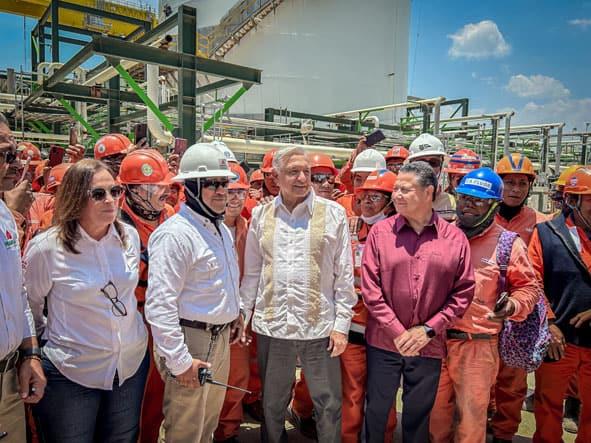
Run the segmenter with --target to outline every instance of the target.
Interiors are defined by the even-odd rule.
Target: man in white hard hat
[[[445,150],[441,141],[436,137],[430,134],[425,133],[418,136],[411,144],[409,149],[410,154],[407,160],[409,162],[422,161],[428,163],[433,169],[439,180],[440,180],[443,164],[446,158]],[[456,220],[456,203],[453,196],[443,191],[441,187],[441,182],[436,191],[433,204],[434,211],[445,220],[450,222]]]
[[[160,429],[159,441],[189,442],[210,442],[217,425],[225,394],[225,388],[204,383],[203,370],[211,370],[213,380],[225,383],[228,377],[230,357],[230,343],[245,342],[243,317],[240,313],[239,288],[239,272],[234,245],[230,231],[223,223],[230,180],[236,176],[229,168],[226,157],[214,144],[199,143],[190,147],[181,159],[179,173],[174,180],[184,181],[186,200],[179,212],[159,226],[152,234],[149,241],[150,265],[145,310],[146,317],[152,328],[156,361],[165,383],[163,407],[164,419]]]
[[[367,177],[373,172],[377,170],[386,169],[386,162],[384,157],[381,153],[374,149],[369,148],[364,150],[356,156],[351,169],[351,178],[353,185],[353,190],[363,185]],[[348,217],[357,216],[361,215],[358,198],[354,192],[344,195],[336,201],[345,208]]]

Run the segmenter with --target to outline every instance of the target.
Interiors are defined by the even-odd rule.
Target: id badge
[[[354,264],[355,268],[360,268],[361,266],[363,252],[365,244],[361,243],[358,243],[355,248],[354,257]]]

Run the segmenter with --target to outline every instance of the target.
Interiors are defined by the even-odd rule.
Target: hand
[[[39,402],[43,396],[47,382],[40,361],[34,358],[29,358],[22,361],[18,370],[19,389],[21,398],[25,403],[35,404]]]
[[[143,137],[135,144],[130,147],[127,152],[128,154],[137,149],[149,149],[147,137]]]
[[[69,157],[70,163],[75,163],[83,159],[84,158],[85,148],[84,146],[80,144],[75,144],[77,145],[69,145],[66,149],[66,153]]]
[[[232,322],[230,332],[230,344],[241,343],[239,344],[245,345],[247,341],[245,330],[244,318],[242,312],[240,312],[238,318]]]
[[[496,311],[487,314],[486,318],[494,322],[501,323],[506,319],[510,317],[514,314],[515,310],[515,302],[511,298],[507,298],[505,303]]]
[[[211,368],[211,363],[206,362],[193,358],[192,364],[190,368],[180,375],[176,376],[175,380],[183,386],[191,388],[198,388],[201,386],[198,379],[198,372],[200,368]]]
[[[262,198],[262,191],[258,189],[250,188],[248,191],[249,197],[255,200],[260,200],[258,199]]]
[[[265,197],[262,197],[259,201],[257,205],[262,205],[272,202],[274,198],[274,196],[269,195]]]
[[[34,200],[34,195],[33,195],[30,181],[24,180],[14,188],[4,193],[4,200],[8,208],[24,216],[27,214]]]
[[[169,155],[167,162],[168,162],[169,171],[177,175],[180,162],[180,156],[177,154],[175,154],[174,153]]]
[[[343,353],[346,348],[348,341],[348,335],[334,330],[330,333],[329,344],[327,351],[331,352],[331,357],[337,357]]]
[[[350,159],[351,165],[355,160],[356,156],[368,148],[366,144],[366,137],[362,136],[359,141],[355,149],[352,153]]]
[[[419,325],[409,329],[395,340],[395,344],[400,354],[406,357],[413,356],[418,356],[420,352],[431,340],[427,335],[425,328],[421,325]]]
[[[584,311],[576,315],[568,322],[576,328],[584,327],[586,322],[587,323],[591,322],[591,308],[590,310]]]
[[[334,189],[332,193],[332,199],[335,201],[341,197],[345,195],[345,192],[343,192],[338,189]]]
[[[566,344],[564,336],[561,330],[554,323],[549,326],[549,331],[551,336],[550,343],[547,354],[552,359],[558,361],[564,356]]]

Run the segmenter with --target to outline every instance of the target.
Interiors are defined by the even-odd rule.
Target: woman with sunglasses
[[[140,411],[149,360],[147,354],[147,333],[137,306],[134,291],[138,282],[140,246],[137,230],[117,220],[118,206],[124,190],[108,167],[100,161],[87,159],[72,165],[65,175],[56,197],[53,227],[34,238],[30,243],[26,253],[25,283],[38,333],[46,341],[42,363],[48,382],[45,398],[33,410],[44,442],[77,443],[100,441],[136,442]],[[47,318],[42,314],[45,300],[47,304]]]

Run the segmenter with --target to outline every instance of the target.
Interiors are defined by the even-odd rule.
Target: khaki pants
[[[206,384],[198,388],[189,388],[181,385],[167,373],[163,360],[156,356],[159,370],[165,383],[163,407],[164,419],[160,429],[159,443],[203,443],[212,441],[214,432],[217,426],[226,391],[223,387]],[[228,378],[230,359],[230,348],[229,341],[230,327],[226,327],[217,338],[208,360],[212,365],[213,379],[226,384]],[[205,361],[211,338],[211,333],[203,330],[182,327],[189,351],[194,358]]]
[[[0,433],[5,432],[9,434],[1,441],[8,443],[12,442],[19,443],[26,441],[25,414],[24,404],[20,398],[16,367],[8,371],[0,375]]]

